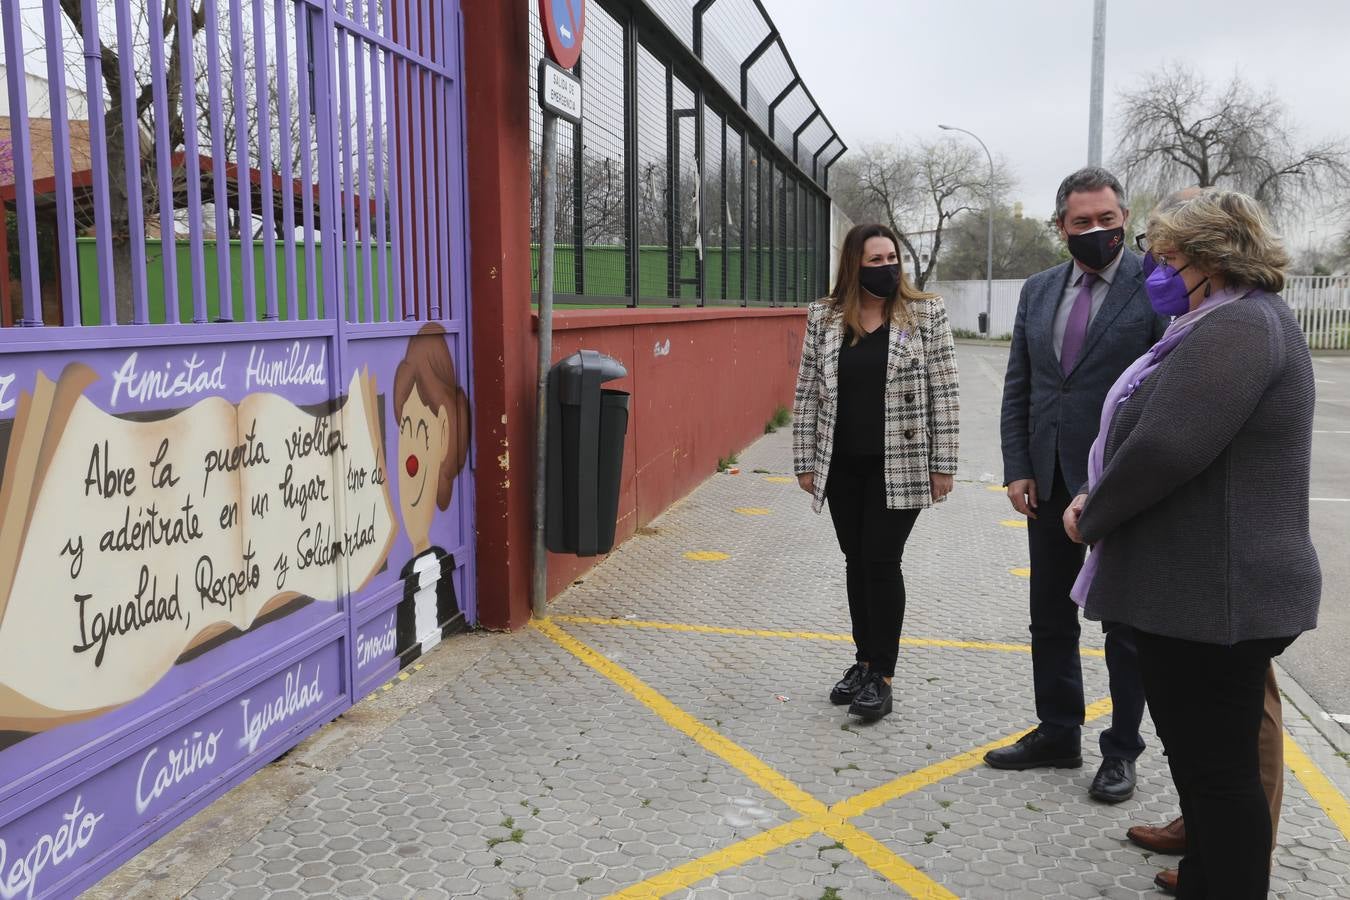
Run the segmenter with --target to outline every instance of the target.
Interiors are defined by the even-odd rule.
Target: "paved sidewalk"
[[[1136,798],[1113,808],[1091,802],[1085,789],[1099,761],[1095,737],[1110,712],[1100,634],[1085,624],[1085,680],[1091,706],[1083,770],[1021,773],[992,771],[979,762],[985,749],[1012,740],[1034,721],[1026,621],[1026,533],[1009,520],[1006,499],[983,483],[973,461],[950,502],[921,516],[905,558],[909,601],[891,716],[868,727],[827,703],[828,688],[852,659],[841,562],[827,517],[816,517],[790,477],[789,434],[780,431],[742,454],[740,476],[716,476],[618,551],[555,604],[550,619],[516,635],[473,635],[447,642],[410,678],[357,707],[348,719],[405,691],[421,692],[404,716],[354,742],[352,753],[313,766],[308,785],[228,846],[214,848],[219,865],[191,884],[192,897],[627,897],[1149,897],[1154,873],[1173,860],[1147,854],[1123,840],[1128,824],[1171,819],[1177,802],[1151,729]],[[1290,766],[1273,888],[1280,898],[1350,897],[1350,768],[1292,706],[1287,706]],[[134,890],[114,877],[95,896],[166,895],[173,885],[172,851],[156,847],[139,860]],[[181,830],[208,827],[210,809]],[[255,778],[254,790],[267,790],[270,769]],[[473,665],[452,665],[466,651]]]

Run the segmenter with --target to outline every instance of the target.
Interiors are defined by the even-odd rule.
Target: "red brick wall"
[[[632,393],[616,541],[624,541],[716,471],[718,459],[739,451],[758,438],[778,405],[791,406],[805,323],[804,309],[659,309],[651,310],[577,310],[557,313],[554,323],[554,361],[581,349],[597,350],[622,362],[629,372],[628,378],[605,385]],[[550,555],[549,590],[551,598],[595,564],[597,559]]]

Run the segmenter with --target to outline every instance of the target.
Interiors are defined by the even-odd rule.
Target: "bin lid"
[[[597,351],[583,349],[557,362],[553,367],[558,378],[563,402],[575,403],[580,401],[580,395],[585,384],[597,386],[606,382],[626,377],[628,372],[621,362]]]

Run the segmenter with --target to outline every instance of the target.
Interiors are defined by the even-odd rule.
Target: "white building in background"
[[[45,71],[34,71],[34,63],[30,61],[24,72],[25,89],[29,116],[34,119],[49,119],[51,115],[51,92]],[[73,83],[67,72],[66,94],[67,118],[79,120],[87,119],[88,109],[85,92],[82,88],[82,83]],[[8,118],[11,114],[10,103],[8,61],[0,58],[0,117]]]

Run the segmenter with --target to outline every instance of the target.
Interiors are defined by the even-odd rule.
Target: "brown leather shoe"
[[[1162,827],[1150,826],[1134,826],[1128,829],[1127,838],[1136,845],[1155,853],[1177,855],[1185,853],[1186,841],[1183,817],[1179,817]]]
[[[1176,895],[1178,888],[1178,870],[1174,869],[1169,869],[1158,872],[1154,879],[1154,883],[1157,888],[1164,893],[1170,895]]]

